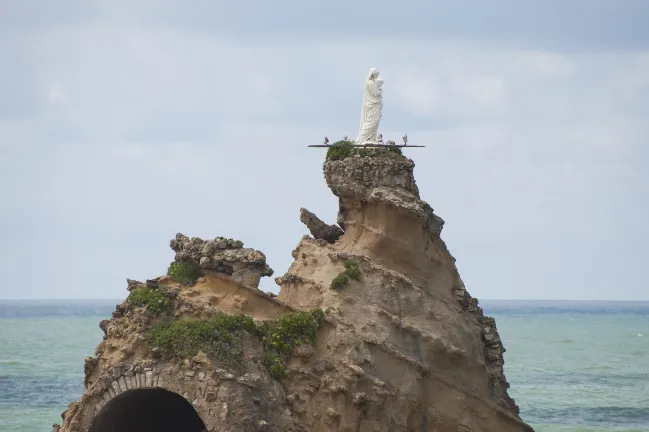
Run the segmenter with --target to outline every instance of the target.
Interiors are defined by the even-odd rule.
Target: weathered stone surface
[[[196,237],[190,238],[178,232],[175,239],[170,241],[170,246],[176,253],[175,258],[176,262],[191,262],[197,264],[204,270],[227,274],[237,281],[253,288],[257,288],[261,277],[266,276],[272,276],[273,270],[267,265],[265,255],[260,251],[249,248],[243,248],[243,242],[219,237],[212,240],[203,240]]]
[[[327,321],[333,327],[326,340],[319,340],[314,354],[295,365],[293,378],[284,382],[293,407],[294,416],[315,430],[407,431],[418,430],[491,432],[528,431],[532,429],[518,417],[518,408],[506,392],[508,386],[503,373],[502,345],[493,320],[482,315],[482,310],[464,287],[451,256],[440,236],[444,222],[419,195],[412,172],[414,163],[402,156],[373,157],[350,157],[342,160],[325,162],[324,171],[327,183],[340,200],[339,223],[345,231],[335,244],[318,244],[309,237],[304,238],[293,252],[295,260],[285,275],[275,281],[282,287],[277,298],[299,309],[318,307],[327,311]],[[363,274],[359,281],[351,281],[340,289],[329,289],[332,280],[341,273],[345,261],[355,261]],[[359,428],[354,415],[349,415],[350,407],[363,419]]]
[[[343,234],[343,230],[336,225],[328,225],[311,212],[304,208],[300,208],[300,221],[305,224],[315,239],[322,239],[330,243],[334,243]]]
[[[384,187],[396,190],[402,190],[411,194],[416,198],[419,198],[419,191],[414,178],[413,171],[415,164],[411,159],[394,155],[389,157],[351,157],[341,160],[324,162],[323,169],[327,184],[335,195],[341,198],[348,197],[359,200],[365,200],[376,187]],[[377,151],[372,149],[366,149],[369,154]]]
[[[85,394],[64,412],[62,425],[52,428],[57,432],[86,432],[95,418],[110,409],[114,397],[126,398],[133,389],[163,388],[185,398],[192,405],[210,432],[252,431],[287,432],[309,431],[402,432],[420,431],[525,432],[533,430],[518,417],[518,408],[506,391],[509,387],[504,374],[504,347],[493,318],[484,316],[477,300],[470,296],[440,235],[444,223],[420,197],[412,172],[415,163],[399,155],[374,157],[370,155],[324,163],[326,181],[340,200],[339,220],[346,230],[334,239],[324,222],[303,212],[314,237],[304,236],[292,254],[295,260],[285,275],[275,280],[281,288],[277,299],[256,289],[260,276],[273,274],[261,252],[244,248],[241,242],[222,238],[206,241],[178,234],[171,243],[177,261],[198,263],[208,273],[193,286],[182,285],[169,278],[154,278],[143,283],[128,280],[129,289],[143,286],[173,294],[173,316],[207,320],[217,314],[248,314],[258,321],[273,319],[289,311],[319,308],[325,312],[325,326],[318,332],[315,345],[296,348],[287,363],[286,377],[279,382],[271,377],[264,364],[263,342],[255,336],[245,337],[243,360],[234,365],[220,363],[200,352],[186,361],[174,361],[147,347],[146,334],[158,320],[143,308],[118,307],[116,315],[100,324],[105,336],[95,351],[97,358],[85,360]],[[362,275],[333,290],[330,282],[344,271],[347,262],[355,262]]]
[[[127,289],[128,291],[132,291],[133,289],[141,287],[145,285],[145,284],[135,280],[127,279]]]
[[[86,357],[84,360],[84,388],[87,388],[91,379],[93,372],[96,367],[98,362],[97,358],[91,357]]]

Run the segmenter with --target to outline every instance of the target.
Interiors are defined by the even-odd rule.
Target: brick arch
[[[200,409],[193,403],[197,395],[193,394],[192,389],[187,392],[182,392],[182,387],[177,384],[172,376],[167,375],[163,378],[162,373],[151,371],[146,371],[128,375],[124,375],[114,379],[111,383],[96,399],[95,405],[91,412],[95,416],[112,400],[121,394],[132,390],[141,389],[163,389],[179,395],[186,399],[195,409],[201,418],[206,419],[205,413],[200,412]]]
[[[89,432],[111,432],[115,431],[132,432],[152,431],[161,432],[176,432],[180,431],[193,432],[204,432],[208,430],[205,421],[193,404],[183,396],[176,392],[159,387],[133,387],[117,394],[104,405],[94,416],[89,426]]]

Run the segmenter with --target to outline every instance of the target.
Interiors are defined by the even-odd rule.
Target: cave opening
[[[160,388],[154,389],[136,389],[127,391],[110,400],[100,411],[94,419],[89,432],[204,432],[207,428],[194,408],[185,398],[177,394]]]

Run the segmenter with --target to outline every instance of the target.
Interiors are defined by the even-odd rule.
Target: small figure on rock
[[[329,140],[325,135],[324,141],[324,145],[329,145],[328,142],[329,144]]]
[[[404,143],[404,146],[408,146],[407,145],[408,138],[406,133],[402,138]]]
[[[377,138],[377,144],[382,145],[383,143],[383,139],[382,134],[379,134]]]

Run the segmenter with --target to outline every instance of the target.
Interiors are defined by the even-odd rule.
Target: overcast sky
[[[649,25],[648,0],[438,1],[307,2],[294,0],[224,2],[157,0],[0,0],[0,236],[0,298],[124,298],[127,278],[143,280],[164,274],[174,255],[168,244],[177,232],[205,238],[232,237],[264,252],[276,275],[263,279],[261,289],[277,291],[273,278],[284,273],[292,261],[291,252],[307,229],[298,221],[301,206],[334,223],[338,201],[327,188],[322,173],[323,150],[305,146],[357,134],[363,80],[370,67],[379,67],[384,81],[383,136],[397,141],[407,132],[410,143],[428,146],[404,151],[416,162],[415,174],[422,196],[446,222],[443,235],[470,293],[481,299],[649,299]]]

